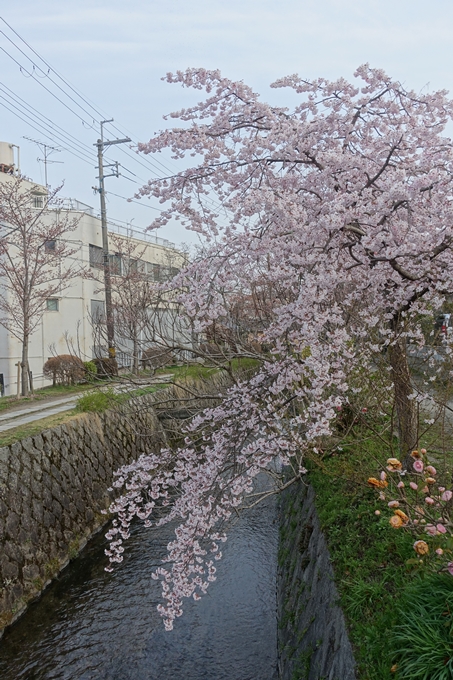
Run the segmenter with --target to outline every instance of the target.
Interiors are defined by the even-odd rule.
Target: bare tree
[[[30,388],[29,365],[29,341],[41,320],[49,298],[61,295],[75,276],[81,273],[81,269],[71,256],[78,250],[64,238],[76,228],[78,221],[62,208],[57,196],[59,190],[37,194],[36,188],[24,179],[13,178],[0,184],[0,276],[2,284],[0,290],[0,323],[22,344],[21,369],[21,396],[27,396]]]
[[[115,338],[118,359],[121,364],[120,353],[124,353],[132,356],[131,367],[134,374],[138,374],[142,355],[148,363],[157,358],[169,357],[172,351],[181,349],[181,333],[177,331],[181,323],[178,319],[178,306],[170,280],[175,276],[181,263],[181,253],[167,252],[160,263],[147,261],[147,246],[132,239],[114,235],[110,235],[111,244],[110,267]],[[103,313],[91,317],[94,336],[99,347],[106,345],[106,327]],[[100,292],[104,290],[104,280],[99,276]]]

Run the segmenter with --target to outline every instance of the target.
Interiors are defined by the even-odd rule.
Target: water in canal
[[[0,642],[0,679],[9,680],[275,680],[277,676],[276,580],[278,537],[276,499],[272,498],[240,517],[222,548],[224,557],[217,565],[217,581],[210,585],[207,595],[199,601],[185,601],[185,612],[175,623],[174,631],[165,632],[162,621],[155,608],[160,599],[160,584],[150,578],[151,568],[159,564],[173,535],[170,527],[151,530],[135,525],[123,562],[112,575],[104,571],[106,559],[103,553],[106,544],[102,534],[96,537],[20,621],[8,631]]]

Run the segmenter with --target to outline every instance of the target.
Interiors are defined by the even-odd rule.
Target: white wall
[[[58,354],[75,353],[84,360],[90,360],[93,356],[93,336],[90,318],[91,300],[104,300],[100,282],[84,276],[77,276],[61,294],[58,301],[59,307],[58,311],[45,311],[39,325],[30,340],[29,361],[35,388],[40,388],[50,383],[42,377],[43,364],[49,357]],[[78,210],[70,210],[68,214],[72,218],[80,219],[76,229],[65,236],[76,251],[72,256],[90,274],[94,274],[89,264],[89,244],[102,247],[101,220],[94,215]],[[4,375],[5,395],[15,394],[17,390],[17,362],[21,360],[21,343],[0,324],[0,373]],[[135,231],[133,241],[141,252],[140,258],[145,261],[165,265],[170,256],[175,266],[181,266],[182,256],[175,249],[159,243],[150,242],[154,237],[139,238],[139,234]],[[0,181],[12,181],[12,177],[0,172]],[[115,248],[112,236],[109,249],[113,253]],[[95,273],[102,282],[102,270],[96,270]],[[115,238],[127,239],[127,234],[120,235],[116,234]],[[51,220],[53,215],[43,218]],[[33,182],[29,184],[37,187]]]

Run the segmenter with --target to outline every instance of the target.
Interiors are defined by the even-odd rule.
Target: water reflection
[[[217,581],[210,586],[207,596],[198,602],[187,601],[183,618],[177,620],[173,631],[165,632],[155,604],[160,601],[160,585],[149,577],[151,567],[158,564],[172,535],[168,527],[152,532],[138,525],[134,527],[124,563],[112,574],[105,573],[104,536],[97,537],[46,593],[0,641],[0,677],[4,680],[102,680],[273,680],[277,678],[276,573],[278,534],[275,498],[239,518],[223,548],[224,557],[218,564]]]

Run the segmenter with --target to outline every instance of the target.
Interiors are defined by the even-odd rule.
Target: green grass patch
[[[60,397],[71,396],[75,394],[82,393],[87,390],[92,389],[92,385],[88,384],[80,384],[68,386],[58,385],[54,387],[50,386],[41,389],[35,390],[34,394],[27,397],[20,397],[19,399],[15,396],[4,397],[0,399],[0,412],[3,412],[13,408],[22,408],[28,405],[32,406],[36,403],[53,397],[57,398]]]
[[[20,440],[40,434],[43,431],[68,422],[79,416],[75,409],[64,412],[60,414],[49,416],[25,425],[10,429],[0,435],[0,447],[8,446]]]
[[[172,375],[175,382],[179,380],[194,379],[194,380],[207,379],[213,376],[219,369],[215,367],[210,367],[197,364],[190,364],[192,365],[175,366],[171,366],[156,370],[155,375]]]
[[[375,510],[382,510],[382,504],[378,501],[376,492],[367,487],[366,480],[374,471],[373,457],[382,459],[382,454],[377,445],[369,440],[323,460],[310,463],[310,478],[316,492],[316,504],[321,524],[327,538],[342,606],[346,616],[357,663],[359,680],[383,680],[396,677],[390,670],[395,661],[392,632],[399,621],[398,607],[403,605],[406,590],[418,573],[418,564],[407,566],[406,561],[414,557],[413,537],[404,531],[390,528],[385,512],[378,516],[374,514]]]
[[[418,580],[405,589],[403,604],[399,613],[399,620],[394,632],[394,646],[397,663],[397,671],[395,677],[399,680],[451,680],[453,676],[453,579],[450,575],[432,574]]]

